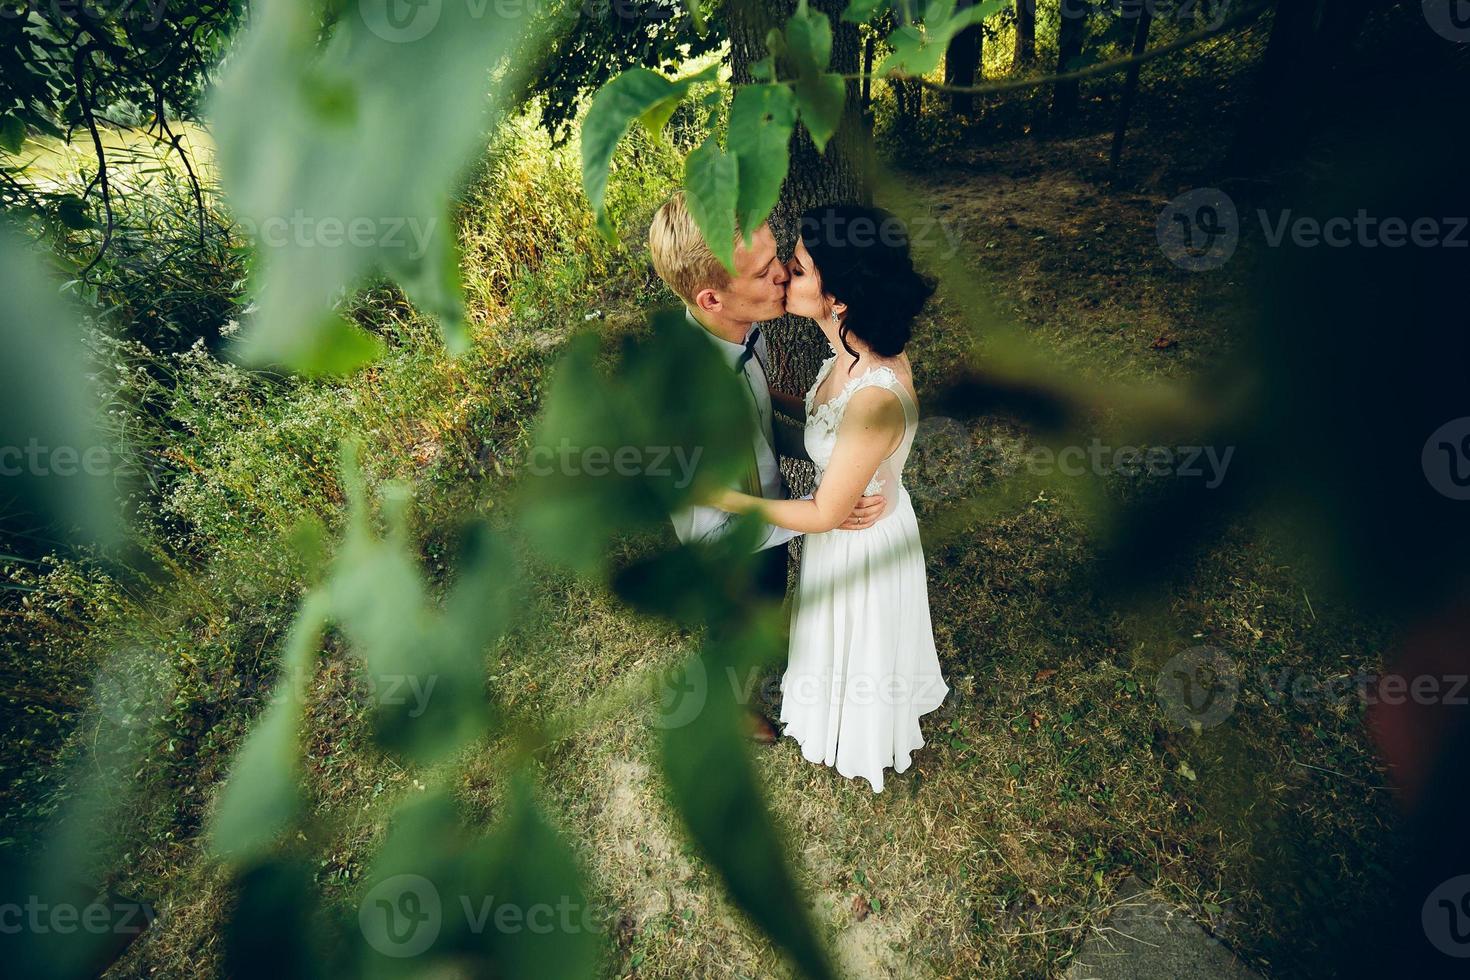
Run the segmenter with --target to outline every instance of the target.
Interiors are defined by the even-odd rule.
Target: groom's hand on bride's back
[[[838,529],[853,530],[872,526],[875,521],[883,512],[886,501],[882,495],[872,495],[859,498],[852,512]]]

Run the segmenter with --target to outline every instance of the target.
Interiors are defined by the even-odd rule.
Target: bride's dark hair
[[[823,291],[848,307],[838,336],[845,350],[856,360],[858,356],[846,340],[849,334],[858,337],[880,356],[891,357],[901,353],[911,337],[913,321],[936,288],[933,281],[914,270],[907,230],[901,220],[885,210],[857,205],[830,205],[810,209],[802,215],[798,232],[817,270]]]

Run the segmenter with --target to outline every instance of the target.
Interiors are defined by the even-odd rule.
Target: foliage
[[[26,250],[6,223],[0,223],[0,318],[0,339],[7,353],[0,365],[0,442],[6,451],[6,499],[0,501],[6,513],[28,515],[41,527],[60,526],[81,541],[92,540],[104,545],[116,541],[115,514],[104,472],[98,472],[94,456],[103,447],[96,435],[76,313],[66,308],[45,286],[48,280],[37,257]]]
[[[0,204],[8,208],[24,207],[53,218],[73,230],[91,223],[86,201],[94,187],[99,187],[110,219],[112,196],[98,130],[105,124],[130,125],[146,120],[159,127],[158,138],[183,154],[167,121],[191,114],[199,101],[204,74],[221,58],[227,36],[239,20],[244,6],[243,0],[194,0],[190,2],[106,4],[29,3],[10,5],[0,19],[0,187]],[[60,138],[81,127],[97,142],[99,175],[82,196],[34,187],[26,178],[26,164],[15,161],[28,131]]]
[[[258,8],[254,22],[218,85],[212,109],[221,171],[235,213],[256,229],[258,315],[242,338],[241,355],[257,363],[282,364],[305,373],[339,373],[360,366],[381,351],[377,342],[333,311],[336,296],[373,271],[384,270],[426,311],[438,318],[450,347],[462,350],[465,340],[457,249],[449,217],[449,187],[476,147],[490,118],[490,102],[473,95],[514,46],[530,15],[505,18],[464,3],[417,9],[411,23],[402,26],[371,2],[362,7],[362,16],[338,19],[322,44],[311,5],[275,0]],[[290,222],[292,234],[272,233]]]
[[[716,4],[700,28],[686,0],[595,0],[574,5],[575,17],[551,32],[552,38],[543,63],[527,87],[540,101],[540,124],[560,143],[574,136],[574,123],[587,95],[597,91],[618,73],[636,66],[662,72],[674,72],[678,65],[716,50],[724,42],[724,3]]]
[[[687,662],[687,675],[769,663],[780,642],[748,586],[751,524],[718,546],[671,549],[627,563],[626,540],[728,475],[748,434],[730,373],[675,320],[655,317],[649,337],[624,340],[604,374],[598,338],[575,339],[556,371],[532,445],[532,459],[591,450],[707,454],[689,482],[645,468],[567,467],[527,480],[500,528],[473,521],[458,561],[443,560],[444,514],[427,515],[425,542],[416,539],[406,484],[364,477],[350,449],[341,463],[349,513],[339,535],[294,520],[317,506],[334,515],[336,482],[322,464],[331,428],[362,427],[372,405],[341,404],[327,427],[273,430],[317,470],[299,479],[312,490],[262,512],[300,547],[297,572],[308,579],[271,690],[249,735],[216,744],[235,751],[205,830],[237,901],[225,933],[230,972],[401,975],[472,965],[499,975],[585,976],[595,967],[592,937],[449,929],[407,959],[396,928],[317,929],[322,884],[310,864],[336,832],[301,792],[308,764],[324,756],[303,738],[308,686],[322,678],[325,643],[344,646],[374,681],[407,677],[446,685],[431,705],[407,705],[379,685],[371,697],[370,745],[429,781],[399,806],[366,881],[352,881],[361,914],[383,909],[418,921],[425,899],[413,877],[448,896],[491,895],[520,907],[587,902],[583,876],[564,837],[541,814],[537,768],[568,721],[504,712],[484,656],[526,611],[512,589],[525,561],[510,539],[576,571],[584,582],[611,587],[635,609],[678,623],[748,624],[733,640],[713,640]],[[486,117],[479,102],[440,111],[456,92],[477,87],[507,48],[487,45],[483,24],[449,18],[418,38],[393,40],[355,20],[335,22],[318,38],[318,20],[277,3],[264,7],[217,106],[227,181],[244,218],[258,223],[298,212],[318,222],[396,212],[440,227],[427,253],[403,262],[371,246],[324,255],[305,246],[258,249],[261,308],[247,351],[310,373],[346,371],[388,347],[381,336],[360,329],[340,294],[376,271],[387,272],[455,338],[462,329],[448,190]],[[806,976],[832,973],[782,846],[740,741],[734,693],[716,682],[696,720],[660,740],[669,793],[696,844],[735,902]],[[829,22],[804,6],[767,40],[771,58],[759,83],[734,92],[726,150],[712,136],[693,153],[685,177],[706,235],[757,227],[777,198],[797,120],[822,143],[835,129]],[[1014,398],[1054,423],[1071,424],[1107,404],[1129,425],[1190,428],[1198,418],[1169,416],[1170,399],[1125,398],[1034,367],[1018,338],[998,328],[989,340],[987,366],[957,387],[965,404],[1006,408]],[[608,226],[608,177],[619,141],[637,118],[655,138],[700,75],[674,81],[640,69],[612,80],[590,109],[583,173],[598,225]],[[495,830],[481,836],[456,800],[447,761],[481,747],[488,736],[505,740]],[[1323,421],[1297,408],[1279,408],[1279,432],[1254,413],[1211,420],[1269,458],[1281,459]],[[63,317],[24,267],[3,295],[5,331],[35,345],[24,324]],[[936,4],[917,34],[890,35],[891,70],[921,70],[959,17]],[[1338,451],[1293,476],[1306,491],[1352,454]],[[223,480],[253,506],[264,494],[247,467]],[[429,149],[393,137],[426,114],[434,118]],[[218,401],[264,412],[253,380]],[[1375,489],[1383,503],[1412,504],[1419,498],[1391,479]],[[1124,536],[1130,580],[1145,578],[1137,533]],[[53,371],[30,379],[26,411],[44,403],[37,385],[68,383]],[[1100,844],[1085,856],[1090,881],[1113,865]],[[1290,343],[1281,362],[1304,376],[1309,352]],[[60,438],[85,439],[73,411],[62,405]],[[993,499],[962,505],[950,520],[974,520]],[[219,526],[241,517],[226,499],[215,504]],[[368,487],[376,486],[388,534],[381,536]],[[1149,513],[1134,506],[1121,512],[1134,530]],[[269,629],[254,649],[279,648],[279,630]],[[347,386],[315,389],[321,399],[346,398]],[[1013,761],[1002,771],[1023,785],[1028,773]],[[273,99],[268,118],[251,100],[259,91]],[[515,459],[516,432],[494,449]],[[1396,420],[1379,426],[1386,443],[1399,436]],[[1118,680],[1119,698],[1138,694],[1136,682]],[[241,418],[213,419],[219,429],[242,428]],[[273,928],[273,943],[258,951],[261,927]],[[1329,386],[1313,406],[1341,403]],[[63,846],[50,855],[67,866],[75,857]],[[1065,742],[1071,717],[1048,735]],[[228,631],[208,621],[197,632]]]

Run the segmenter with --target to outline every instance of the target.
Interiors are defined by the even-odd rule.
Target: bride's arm
[[[879,388],[868,388],[853,394],[840,424],[832,459],[812,500],[769,500],[734,491],[726,491],[711,502],[716,507],[734,513],[759,512],[766,522],[803,533],[819,533],[837,528],[846,520],[882,462],[891,454],[903,437],[905,423],[902,405],[892,393]]]

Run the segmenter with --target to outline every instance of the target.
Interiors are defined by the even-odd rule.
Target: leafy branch
[[[736,230],[748,238],[773,210],[790,166],[790,141],[800,121],[820,153],[841,125],[847,83],[877,79],[914,83],[936,91],[975,94],[1001,94],[1101,77],[1159,59],[1254,22],[1270,5],[1256,5],[1213,27],[1184,35],[1149,51],[1063,73],[972,85],[950,85],[930,80],[955,35],[1004,9],[1007,0],[990,0],[956,11],[955,0],[930,0],[918,21],[907,3],[892,11],[899,24],[885,39],[892,50],[872,72],[828,73],[833,34],[829,18],[801,0],[782,29],[772,28],[765,39],[769,55],[752,66],[753,84],[734,85],[724,148],[713,133],[686,158],[682,184],[691,213],[709,247],[727,268],[732,268]],[[727,87],[711,70],[673,81],[643,67],[619,74],[597,92],[583,126],[583,184],[600,229],[612,237],[614,224],[605,209],[606,184],[615,146],[636,119],[657,137],[673,111],[697,83],[709,81]],[[853,0],[841,17],[845,22],[870,23],[887,14],[891,0]],[[710,130],[716,127],[719,89],[704,97]]]

